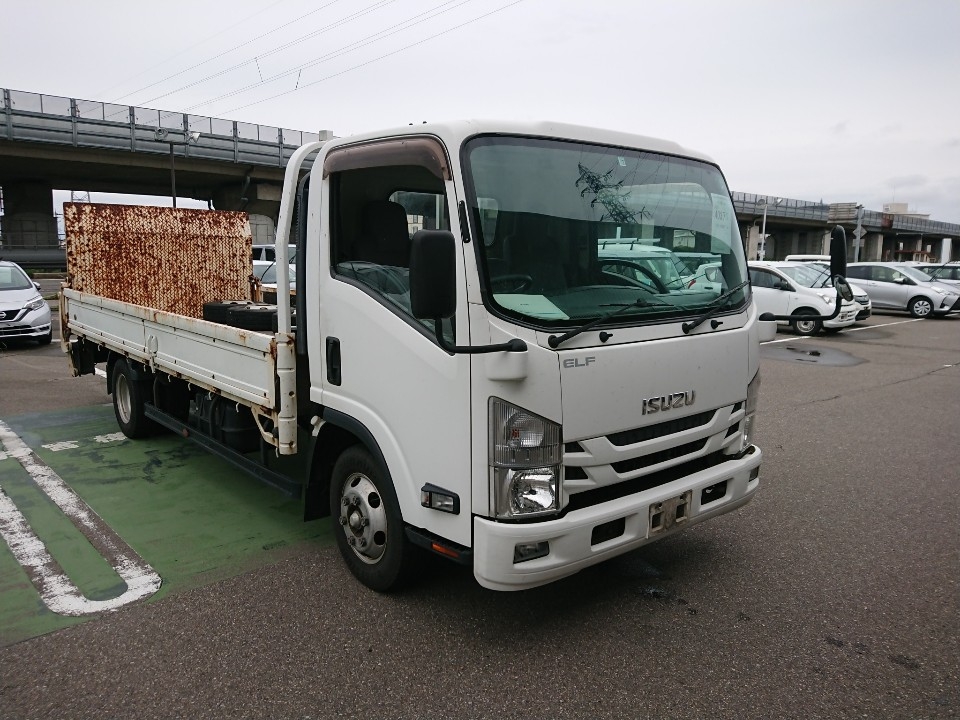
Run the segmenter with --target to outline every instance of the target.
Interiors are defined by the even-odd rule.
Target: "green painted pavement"
[[[286,548],[303,543],[326,545],[332,542],[328,519],[303,523],[300,503],[265,485],[186,440],[168,433],[142,440],[112,439],[119,431],[110,405],[4,419],[26,444],[68,484],[86,503],[163,578],[161,590],[146,602],[154,602],[168,594],[225,578],[279,560]],[[74,583],[89,599],[107,599],[120,595],[126,587],[88,541],[30,479],[16,459],[0,460],[0,484]],[[50,613],[5,543],[0,542],[0,644],[6,645],[83,621]],[[300,478],[302,461],[298,458],[280,458],[275,467]],[[74,441],[78,447],[54,451],[42,445]]]

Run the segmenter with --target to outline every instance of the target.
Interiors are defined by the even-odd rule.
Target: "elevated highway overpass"
[[[41,263],[63,263],[52,195],[53,189],[148,195],[170,197],[174,180],[177,195],[203,201],[219,210],[243,210],[250,213],[256,239],[270,242],[278,210],[284,167],[292,152],[305,142],[332,137],[328,131],[308,132],[176,112],[3,89],[0,113],[0,184],[3,214],[0,218],[0,236],[5,256],[33,257]],[[913,259],[926,253],[941,258],[945,239],[959,245],[960,225],[904,215],[891,215],[862,208],[855,203],[827,204],[734,191],[734,205],[749,257],[757,257],[762,245],[766,259],[781,258],[790,253],[822,253],[831,227],[841,223],[847,230],[850,256],[865,259]],[[858,226],[861,237],[859,247],[854,246]]]

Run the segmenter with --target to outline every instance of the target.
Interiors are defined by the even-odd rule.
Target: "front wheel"
[[[813,336],[819,333],[822,328],[821,321],[808,316],[814,314],[806,310],[802,310],[794,314],[795,319],[790,322],[795,333],[802,336]]]
[[[908,309],[912,317],[917,318],[924,318],[930,316],[933,310],[933,305],[931,301],[924,297],[916,297],[910,301]]]
[[[384,476],[367,449],[357,445],[346,449],[335,462],[330,485],[330,506],[337,545],[349,569],[360,582],[377,592],[386,592],[400,588],[409,575],[414,549],[406,538],[399,506],[394,489],[389,479]]]

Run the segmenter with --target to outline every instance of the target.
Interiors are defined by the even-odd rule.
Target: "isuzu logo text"
[[[693,405],[695,401],[695,391],[688,391],[669,394],[665,396],[642,399],[642,414],[645,415]]]

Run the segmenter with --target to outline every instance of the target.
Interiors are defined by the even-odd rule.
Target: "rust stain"
[[[247,213],[236,212],[82,203],[64,203],[68,271],[71,285],[75,290],[199,319],[205,302],[251,299],[248,279],[252,272],[251,252],[252,238]]]

